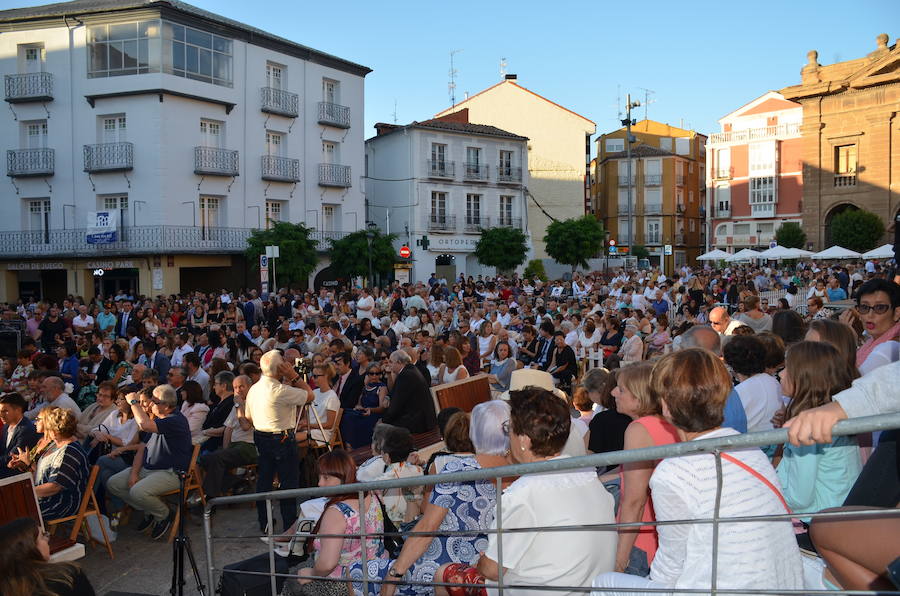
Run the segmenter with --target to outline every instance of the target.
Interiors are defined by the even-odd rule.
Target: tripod
[[[185,521],[185,486],[187,471],[177,471],[180,483],[178,505],[178,531],[173,543],[173,567],[170,592],[171,596],[183,596],[185,583],[184,576],[184,555],[187,553],[197,587],[198,592],[200,596],[206,596],[205,591],[192,549],[190,539],[185,533],[184,525]]]

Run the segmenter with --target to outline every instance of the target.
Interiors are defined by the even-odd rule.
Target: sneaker
[[[151,535],[152,539],[157,540],[165,535],[170,530],[174,516],[170,513],[165,519],[155,523]]]
[[[154,518],[150,515],[145,515],[145,516],[137,528],[137,532],[144,532],[154,524]]]

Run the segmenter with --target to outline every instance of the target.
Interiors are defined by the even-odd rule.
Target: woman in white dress
[[[304,410],[305,416],[300,420],[297,428],[296,439],[298,443],[306,443],[309,438],[316,442],[327,443],[331,438],[335,420],[340,407],[340,401],[336,393],[331,387],[331,381],[336,373],[332,364],[325,362],[313,366],[312,376],[316,387],[313,391],[314,400],[310,406]]]
[[[440,372],[441,367],[444,362],[444,349],[438,346],[432,345],[429,353],[429,357],[427,367],[432,381],[431,385],[436,385],[441,383]]]
[[[469,377],[469,373],[462,363],[462,357],[459,350],[451,346],[446,346],[443,353],[444,361],[439,370],[437,377],[439,381],[438,385],[464,379]]]
[[[496,346],[497,339],[493,332],[493,324],[489,321],[483,321],[478,330],[478,347],[480,360],[482,369],[490,360]]]

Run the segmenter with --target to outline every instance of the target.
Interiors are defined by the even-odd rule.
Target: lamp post
[[[372,221],[367,222],[366,236],[368,244],[368,269],[369,287],[374,286],[373,278],[372,257],[372,244],[377,232],[377,224]]]
[[[626,118],[622,122],[626,127],[626,137],[625,142],[627,166],[627,195],[628,217],[628,230],[627,245],[632,248],[634,239],[634,230],[633,187],[633,175],[631,151],[631,144],[637,140],[631,133],[631,126],[636,124],[631,115],[632,109],[641,105],[639,101],[632,101],[629,93],[626,100]]]

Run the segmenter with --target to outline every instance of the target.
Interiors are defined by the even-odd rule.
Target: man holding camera
[[[267,492],[271,490],[276,472],[282,489],[299,488],[300,457],[294,435],[297,418],[297,409],[314,400],[314,393],[279,351],[273,350],[264,354],[259,362],[263,377],[249,389],[245,409],[245,415],[255,429],[253,437],[259,454],[256,492]],[[284,528],[288,529],[297,517],[297,503],[295,498],[280,500],[280,506]],[[266,531],[267,517],[265,501],[257,501],[258,520],[262,531]]]

